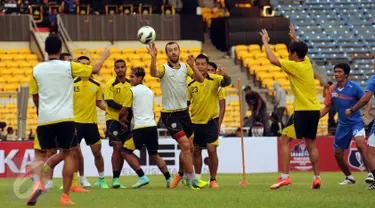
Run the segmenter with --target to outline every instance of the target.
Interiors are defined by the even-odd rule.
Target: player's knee
[[[207,147],[207,151],[209,155],[216,155],[217,154],[217,150],[216,146],[212,145],[208,145]]]
[[[335,149],[334,154],[334,155],[336,158],[340,158],[344,156],[344,154],[343,150],[339,149]]]
[[[180,139],[180,140],[179,144],[182,152],[188,151],[189,152],[191,151],[192,147],[191,143],[186,139]]]

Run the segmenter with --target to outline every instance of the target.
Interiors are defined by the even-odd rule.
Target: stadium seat
[[[3,90],[6,92],[13,92],[18,91],[16,90],[20,87],[19,86],[18,84],[6,84],[3,86]]]
[[[110,48],[110,52],[111,56],[113,54],[120,54],[121,53],[121,49],[117,48]]]
[[[29,60],[33,60],[37,61],[37,56],[34,54],[27,54],[29,55],[25,55],[27,61],[28,60],[29,62]]]
[[[11,55],[2,55],[1,58],[2,63],[3,62],[8,61],[12,61],[13,60],[13,56]]]
[[[30,54],[31,53],[30,49],[26,48],[21,48],[19,51],[20,54]]]
[[[141,48],[136,48],[135,53],[136,51],[136,54],[140,55],[145,54],[149,54],[147,48],[143,47]]]
[[[124,48],[122,51],[123,54],[134,53],[134,49],[130,48]]]
[[[15,61],[11,62],[8,62],[7,64],[7,68],[18,68],[19,66],[18,62],[13,62]]]
[[[197,47],[190,47],[189,49],[189,53],[192,54],[200,54],[201,52],[201,48]]]
[[[19,53],[17,49],[13,48],[8,48],[6,51],[7,54],[18,54]]]
[[[101,51],[105,50],[105,48],[97,48],[95,51],[96,54],[100,54]]]
[[[249,45],[248,50],[251,52],[258,52],[259,51],[260,52],[261,51],[261,47],[257,44],[251,44],[253,45]]]

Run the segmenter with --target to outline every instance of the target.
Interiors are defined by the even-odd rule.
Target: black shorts
[[[184,135],[186,135],[189,139],[193,134],[193,129],[191,120],[188,110],[183,110],[185,111],[173,112],[170,113],[164,112],[161,113],[161,117],[162,121],[168,130],[169,134],[175,139],[177,140]]]
[[[298,139],[308,138],[309,139],[315,139],[316,137],[319,122],[320,118],[320,111],[295,111],[294,113],[288,121],[286,126],[284,130],[283,131],[283,135],[286,135],[292,138],[294,137]]]
[[[113,120],[110,120],[106,121],[106,128],[108,133],[109,139],[109,145],[113,147],[112,143],[118,141],[122,143],[122,146],[128,139],[132,138],[132,134],[130,130],[128,129],[124,130],[119,122],[120,121]]]
[[[211,120],[206,124],[193,124],[194,132],[194,146],[200,148],[206,148],[208,144],[212,144],[218,146],[219,129],[218,124],[219,126],[219,119],[217,118],[212,120]]]
[[[40,126],[37,127],[37,134],[41,149],[43,150],[54,149],[54,148],[69,149],[77,146],[78,144],[77,140],[75,136],[75,129],[74,122],[62,122],[58,123]]]
[[[133,137],[125,142],[124,145],[124,150],[132,152],[137,149],[141,150],[143,146],[146,146],[149,155],[156,155],[158,152],[158,145],[159,147],[158,140],[158,134],[157,127],[146,127],[148,128],[143,128],[137,129],[132,131]]]
[[[94,123],[75,123],[76,133],[77,141],[79,145],[84,138],[87,145],[92,145],[98,143],[100,140],[100,136],[98,128],[98,125]]]

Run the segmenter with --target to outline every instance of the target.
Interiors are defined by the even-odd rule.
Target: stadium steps
[[[225,71],[231,76],[233,86],[237,88],[237,80],[240,79],[241,81],[241,86],[250,85],[255,92],[259,92],[265,102],[266,102],[267,106],[267,111],[272,113],[273,109],[273,105],[270,100],[266,99],[266,95],[267,93],[264,89],[262,90],[254,85],[253,81],[248,79],[247,72],[242,72],[241,69],[240,65],[235,65],[232,59],[233,58],[227,57],[227,53],[217,50],[215,46],[212,44],[206,33],[205,37],[205,41],[202,47],[203,47],[204,54],[205,52],[209,57],[211,59],[209,60],[215,62],[218,66],[219,64],[223,66]],[[242,105],[247,106],[245,102],[245,100]]]

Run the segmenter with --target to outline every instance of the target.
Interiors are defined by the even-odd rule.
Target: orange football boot
[[[68,195],[64,193],[63,193],[60,201],[60,205],[66,206],[75,205],[75,203],[71,201],[70,202],[70,198],[69,195]]]
[[[291,185],[292,183],[292,181],[290,177],[286,178],[288,179],[283,179],[280,177],[279,177],[276,182],[277,183],[275,183],[269,187],[272,189],[277,189],[283,186]]]
[[[181,175],[177,174],[173,179],[169,186],[171,188],[176,188],[181,180],[182,180],[183,177]]]
[[[320,178],[316,178],[313,182],[312,185],[312,189],[320,189],[321,183],[321,179]]]
[[[211,181],[209,185],[211,189],[212,188],[219,188],[219,186],[216,181],[217,180],[212,180],[214,181]]]

